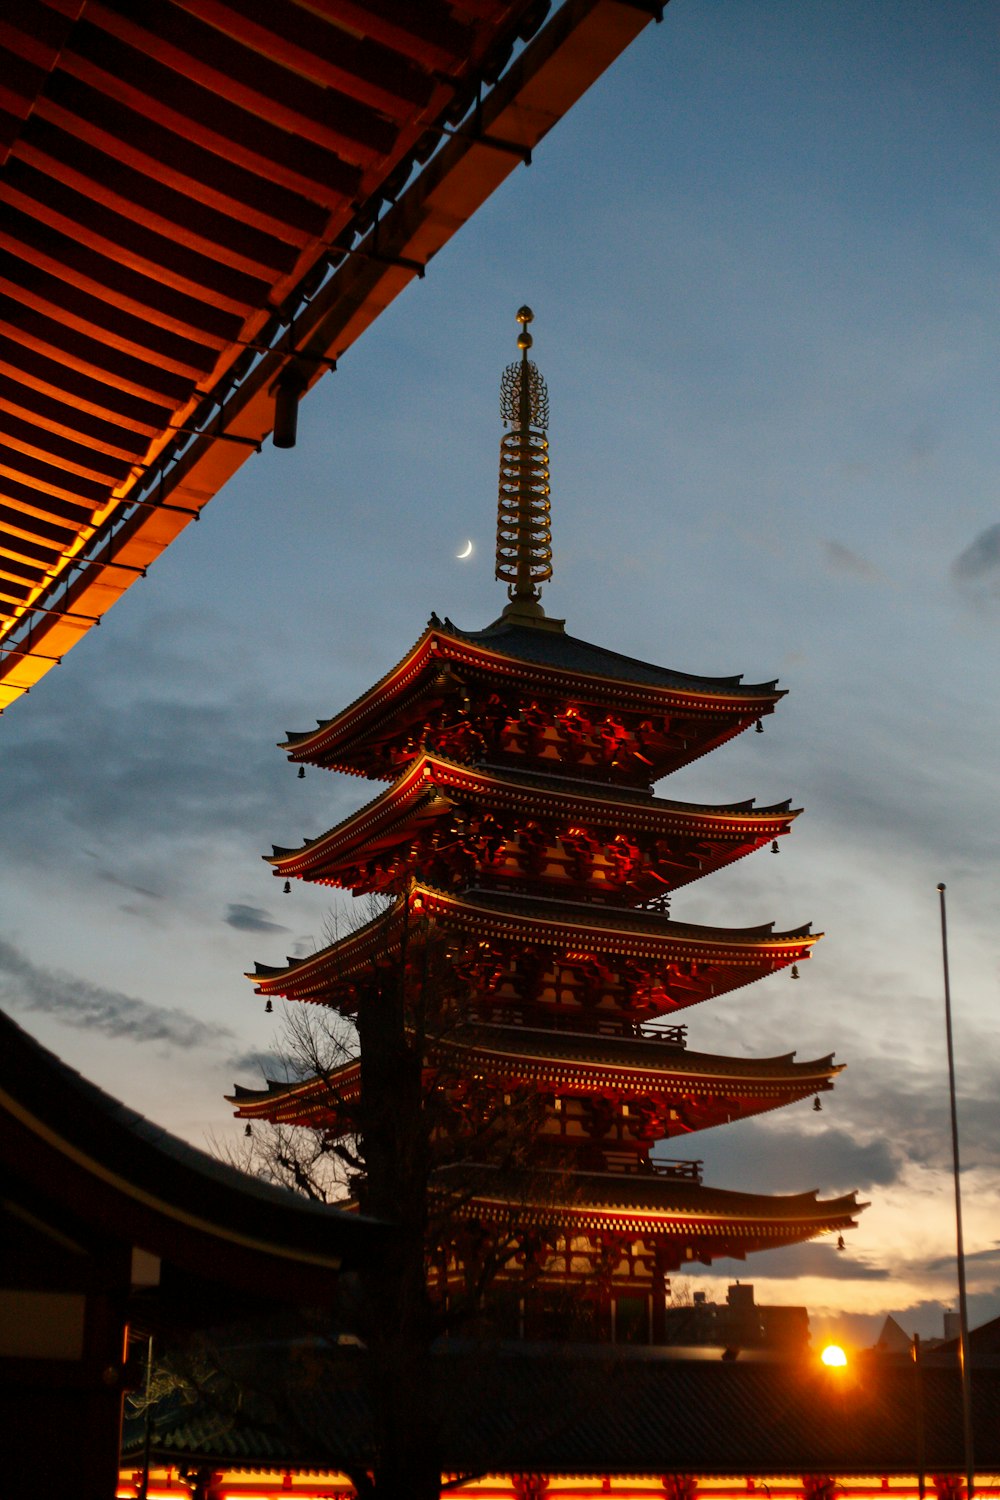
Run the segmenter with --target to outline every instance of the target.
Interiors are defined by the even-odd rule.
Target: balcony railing
[[[703,1163],[702,1159],[691,1160],[650,1157],[649,1163],[654,1173],[659,1176],[675,1180],[692,1181],[700,1184],[702,1180],[702,1171]]]
[[[639,1034],[644,1039],[659,1041],[667,1045],[685,1048],[687,1039],[687,1026],[682,1024],[664,1026],[640,1025]]]

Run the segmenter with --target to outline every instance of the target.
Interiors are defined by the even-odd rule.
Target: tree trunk
[[[440,1492],[441,1452],[434,1406],[430,1357],[431,1322],[425,1280],[425,1246],[429,1152],[423,1115],[422,1044],[406,1034],[405,961],[376,994],[367,995],[358,1012],[361,1067],[360,1120],[366,1179],[359,1195],[363,1211],[394,1223],[400,1230],[383,1264],[361,1273],[375,1447],[373,1467],[374,1491],[379,1500],[436,1500]]]

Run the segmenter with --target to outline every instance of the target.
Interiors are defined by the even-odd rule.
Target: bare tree
[[[254,1123],[252,1134],[226,1153],[235,1165],[322,1202],[344,1201],[397,1227],[387,1255],[358,1274],[356,1292],[340,1310],[341,1323],[364,1343],[374,1440],[370,1469],[350,1474],[359,1496],[390,1500],[430,1500],[440,1493],[441,1460],[431,1347],[441,1336],[461,1329],[482,1337],[544,1270],[549,1247],[542,1236],[523,1233],[518,1192],[537,1197],[538,1134],[551,1102],[531,1086],[515,1087],[475,1074],[462,1043],[469,1035],[472,991],[447,939],[418,918],[411,918],[398,948],[352,985],[353,1002],[339,1007],[288,1005],[279,1041],[289,1082],[309,1080],[307,1123]],[[504,1212],[485,1222],[475,1210],[482,1169],[519,1184]],[[546,1156],[548,1192],[555,1188],[551,1151]],[[324,935],[335,942],[340,934],[332,924]]]

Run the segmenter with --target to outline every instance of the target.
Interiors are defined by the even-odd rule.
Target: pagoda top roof
[[[656,665],[577,638],[560,629],[546,628],[500,619],[480,631],[463,631],[447,618],[439,626],[454,637],[513,661],[548,667],[571,674],[606,678],[616,681],[689,691],[746,695],[776,695],[776,680],[759,684],[743,684],[742,674],[715,678],[690,674]],[[435,626],[437,616],[431,616],[430,629]]]
[[[552,628],[554,621],[523,625],[502,619],[480,631],[465,631],[433,613],[427,626],[410,651],[377,682],[332,718],[318,722],[316,730],[289,734],[281,746],[293,761],[332,759],[387,717],[390,706],[421,697],[429,679],[446,664],[538,690],[547,686],[610,705],[734,712],[750,720],[770,711],[785,691],[776,688],[776,681],[745,685],[740,675],[714,678],[697,676],[662,667],[595,645]]]

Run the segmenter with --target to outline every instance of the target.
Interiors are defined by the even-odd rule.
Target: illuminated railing
[[[644,1039],[659,1041],[668,1045],[685,1048],[687,1037],[687,1025],[673,1025],[661,1026],[648,1025],[639,1027],[639,1034]]]
[[[703,1159],[691,1160],[663,1158],[655,1158],[651,1157],[648,1162],[654,1173],[658,1176],[676,1180],[691,1181],[701,1184],[702,1179]]]

